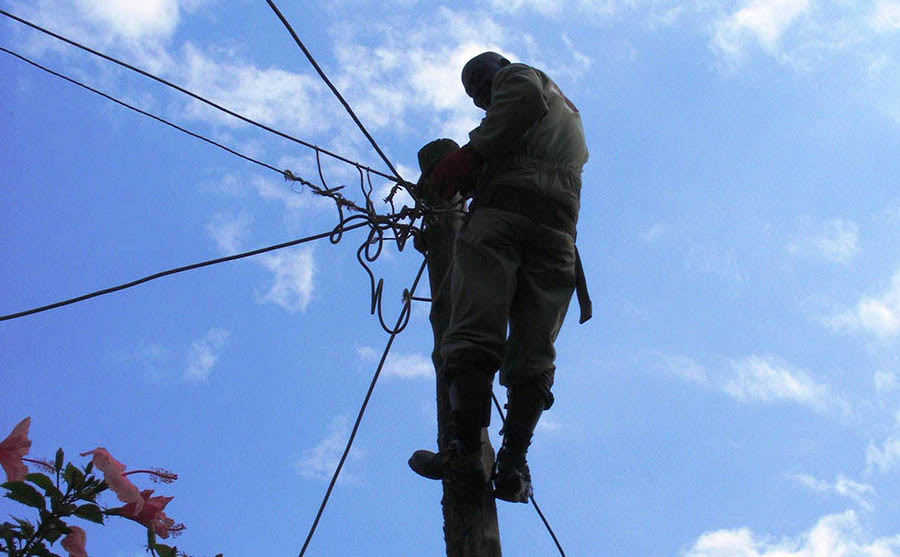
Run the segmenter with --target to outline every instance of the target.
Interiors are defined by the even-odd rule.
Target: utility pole
[[[437,445],[442,454],[450,450],[450,419],[451,413],[448,383],[441,378],[443,362],[440,352],[441,339],[449,323],[451,311],[450,278],[455,240],[464,218],[461,210],[462,202],[458,197],[452,202],[433,202],[435,212],[427,218],[422,234],[427,251],[426,256],[432,300],[430,319],[434,336],[432,359],[436,372],[436,395],[438,430]],[[501,549],[496,504],[488,482],[480,494],[461,494],[453,489],[447,480],[442,480],[443,491],[442,506],[447,557],[501,557]],[[482,429],[482,462],[485,470],[492,471],[495,456],[487,430]],[[434,142],[420,151],[419,158],[423,173],[434,166],[426,159],[435,157],[435,152],[441,150]]]

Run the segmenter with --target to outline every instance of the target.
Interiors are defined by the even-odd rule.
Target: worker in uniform
[[[409,462],[414,470],[427,477],[444,477],[459,485],[481,490],[488,477],[481,460],[481,430],[490,423],[493,376],[499,368],[500,384],[507,388],[508,411],[503,431],[503,440],[491,478],[496,498],[514,502],[527,502],[532,494],[531,478],[525,455],[542,412],[553,404],[555,342],[574,290],[578,290],[582,323],[590,317],[591,309],[575,244],[576,226],[580,205],[581,171],[589,156],[578,109],[543,71],[520,63],[513,63],[495,52],[485,52],[468,61],[462,71],[462,83],[476,106],[487,111],[479,126],[469,133],[469,143],[441,158],[426,183],[432,194],[446,200],[458,194],[474,198],[455,243],[450,289],[451,319],[441,341],[442,371],[449,387],[453,444],[449,455],[418,451]]]

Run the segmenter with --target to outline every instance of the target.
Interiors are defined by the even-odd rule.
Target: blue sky
[[[595,304],[594,319],[581,327],[571,314],[558,339],[557,405],[543,417],[530,457],[538,499],[569,555],[798,556],[900,555],[900,252],[900,197],[896,180],[900,134],[900,3],[797,0],[710,2],[491,0],[440,5],[409,0],[337,2],[324,6],[282,5],[285,15],[405,178],[415,181],[417,148],[438,136],[462,141],[481,116],[458,84],[459,69],[470,56],[490,48],[547,71],[581,110],[591,153],[585,172],[579,242]],[[178,483],[157,490],[175,497],[167,513],[188,526],[178,546],[194,555],[293,555],[299,551],[387,338],[369,312],[368,278],[354,257],[363,235],[351,232],[339,246],[324,241],[162,279],[123,292],[0,324],[1,426],[7,430],[31,415],[32,456],[49,457],[61,445],[71,456],[102,445],[131,468],[162,466],[180,474]],[[0,212],[0,313],[11,313],[138,278],[160,270],[325,231],[337,224],[333,205],[292,189],[277,176],[0,53]],[[264,2],[208,0],[125,2],[106,0],[3,2],[3,8],[160,75],[252,118],[382,171],[386,169]],[[309,550],[311,555],[439,555],[443,551],[439,486],[412,475],[405,462],[412,449],[434,446],[436,431],[427,304],[417,304],[408,328],[397,339],[342,476]],[[4,19],[0,25],[2,46],[297,175],[317,176],[311,151],[208,109],[169,89]],[[499,504],[502,543],[506,555],[554,555],[554,544],[529,506]],[[392,322],[422,258],[411,248],[386,250],[373,269],[385,279],[385,318]],[[86,527],[90,555],[138,556],[143,535],[133,523]],[[326,177],[360,199],[352,168],[329,162]],[[0,515],[17,510],[4,499]]]

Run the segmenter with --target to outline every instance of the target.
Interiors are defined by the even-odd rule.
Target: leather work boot
[[[442,463],[442,457],[440,452],[436,453],[429,450],[416,450],[409,459],[408,463],[411,469],[417,474],[428,479],[439,480],[443,478]]]
[[[512,454],[504,444],[498,452],[496,470],[493,476],[495,498],[511,502],[527,503],[533,493],[530,472],[524,454]]]
[[[551,402],[546,389],[537,383],[529,383],[511,387],[508,392],[507,416],[503,431],[504,439],[498,454],[493,475],[495,497],[504,501],[527,503],[533,493],[530,471],[526,461],[526,454],[532,438],[534,430],[543,411]]]
[[[451,445],[451,455],[443,462],[443,478],[449,481],[450,487],[460,495],[470,498],[480,498],[487,479],[482,461],[481,446],[480,441],[476,448],[472,450],[458,441],[454,441]]]

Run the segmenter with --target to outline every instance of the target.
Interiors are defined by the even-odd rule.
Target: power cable
[[[533,495],[530,498],[530,502],[535,509],[554,542],[561,556],[562,557],[567,557],[558,539],[549,522],[541,510]],[[506,421],[506,417],[496,396],[493,392],[491,395],[495,406],[500,416],[502,422],[505,427]]]
[[[410,289],[405,297],[404,304],[393,330],[390,335],[378,365],[375,371],[344,450],[333,475],[298,557],[303,557],[314,534],[352,445],[372,394],[394,340],[402,329],[401,324],[408,321],[411,310],[411,301],[426,266],[427,261],[424,257],[421,265]]]
[[[215,146],[243,159],[274,171],[284,176],[284,171],[266,163],[253,158],[195,132],[189,130],[163,118],[136,107],[128,103],[67,76],[46,67],[16,52],[0,46],[0,50],[50,74],[103,97],[124,107],[155,120],[193,137]]]
[[[0,316],[0,321],[10,320],[46,311],[86,300],[103,295],[123,290],[163,277],[199,268],[244,258],[328,237],[335,243],[334,238],[344,232],[370,225],[369,220],[349,226],[342,226],[343,224],[330,231],[287,242],[224,257],[192,264],[160,272],[126,283],[55,303],[12,314]]]
[[[301,49],[320,76],[338,99],[388,167],[393,173],[398,183],[404,183],[399,174],[373,138],[337,89],[328,78],[318,64],[310,52],[302,42],[290,24],[272,0],[266,1],[286,28],[296,43]]]
[[[71,39],[44,28],[0,8],[0,14],[66,43],[125,68],[165,85],[240,120],[286,139],[327,155],[336,159],[392,181],[397,182],[399,178],[359,164],[340,155],[334,153],[275,129],[236,112],[203,97],[167,80],[108,55],[81,44]]]
[[[0,51],[5,52],[52,75],[76,85],[105,98],[124,107],[162,123],[195,138],[210,144],[238,157],[276,172],[286,180],[300,183],[319,195],[331,198],[342,205],[358,212],[365,213],[368,211],[361,208],[336,193],[345,186],[339,186],[334,188],[320,187],[315,184],[296,175],[289,170],[281,170],[272,165],[244,154],[238,151],[149,112],[139,108],[65,75],[50,69],[20,54],[0,46]],[[320,160],[317,153],[317,164],[320,177],[324,185],[325,182]],[[361,165],[354,163],[357,169],[363,169]]]

